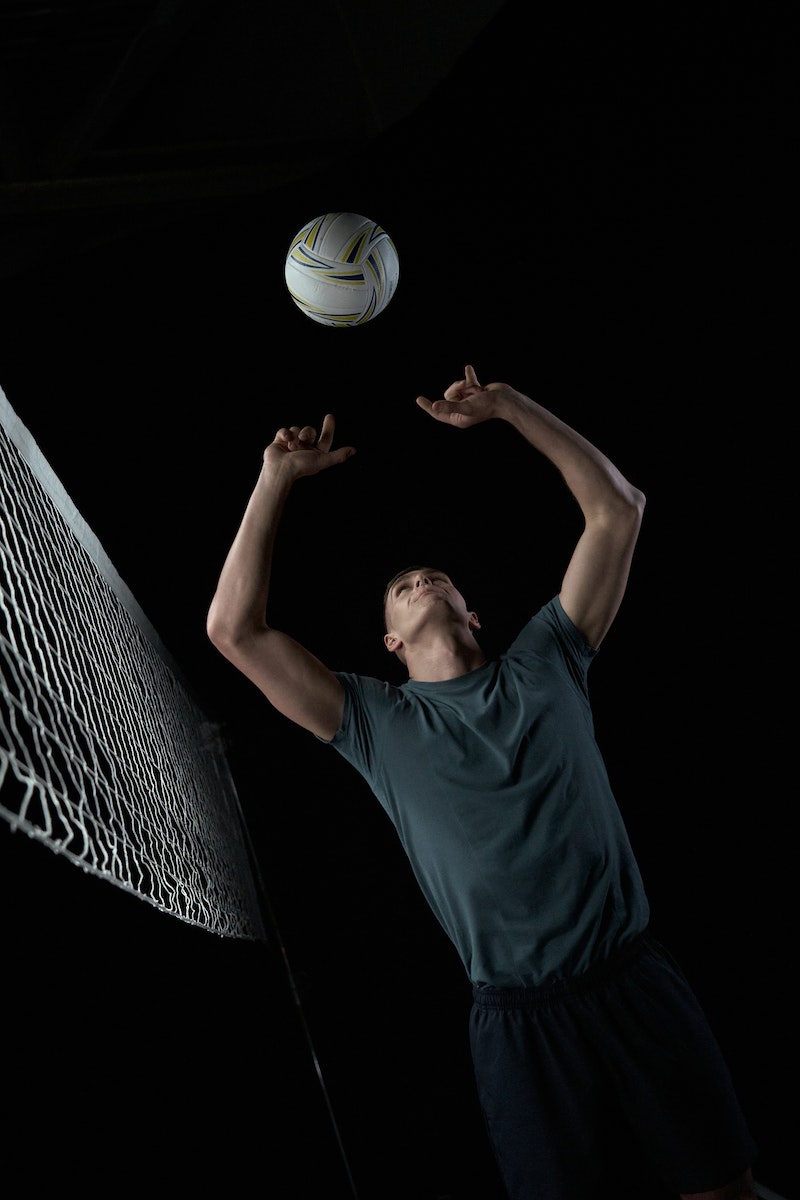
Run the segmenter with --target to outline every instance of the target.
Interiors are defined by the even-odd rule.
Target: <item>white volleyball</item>
[[[331,212],[315,218],[306,223],[292,239],[285,261],[285,281],[291,298],[300,310],[313,320],[324,325],[346,327],[362,325],[370,321],[386,308],[395,292],[399,277],[399,261],[395,245],[386,231],[377,223],[359,214],[344,212]]]

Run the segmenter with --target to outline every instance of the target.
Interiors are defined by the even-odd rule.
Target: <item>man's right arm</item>
[[[322,662],[290,636],[269,626],[266,617],[275,541],[282,514],[292,486],[301,476],[314,474],[346,460],[355,452],[352,447],[330,450],[334,429],[334,417],[327,415],[318,440],[312,426],[282,428],[264,454],[262,468],[234,540],[226,558],[207,617],[206,631],[214,647],[261,690],[272,705],[289,719],[328,741],[340,726],[344,693],[340,681]]]

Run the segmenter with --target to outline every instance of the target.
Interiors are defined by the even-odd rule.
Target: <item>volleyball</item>
[[[395,245],[386,231],[377,223],[360,214],[345,212],[331,212],[308,221],[293,237],[285,261],[285,281],[291,298],[299,309],[315,322],[329,326],[348,327],[364,325],[384,310],[394,295],[399,277],[399,261]]]

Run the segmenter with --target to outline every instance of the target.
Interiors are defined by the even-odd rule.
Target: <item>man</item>
[[[751,1166],[755,1151],[717,1043],[682,972],[648,932],[649,908],[640,873],[596,743],[587,688],[588,668],[621,607],[646,499],[596,447],[535,401],[502,382],[481,386],[470,365],[438,402],[419,396],[417,404],[434,419],[462,430],[493,418],[507,423],[559,471],[582,513],[584,523],[557,595],[530,619],[504,655],[487,661],[477,636],[481,623],[446,572],[428,565],[405,568],[389,582],[384,596],[385,645],[404,665],[409,679],[401,686],[328,668],[287,634],[271,627],[266,618],[275,537],[289,493],[298,479],[346,462],[354,447],[333,448],[334,416],[325,416],[319,438],[311,426],[281,428],[264,453],[261,473],[220,576],[206,624],[210,640],[282,713],[337,749],[365,778],[393,821],[424,895],[458,951],[473,988],[470,1040],[479,1098],[509,1200],[591,1200],[601,1177],[605,1121],[618,1117],[669,1194],[713,1200],[755,1200]]]

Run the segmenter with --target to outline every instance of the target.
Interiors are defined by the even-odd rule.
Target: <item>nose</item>
[[[428,576],[423,574],[417,574],[415,581],[415,589],[427,584],[430,584],[430,580]]]

